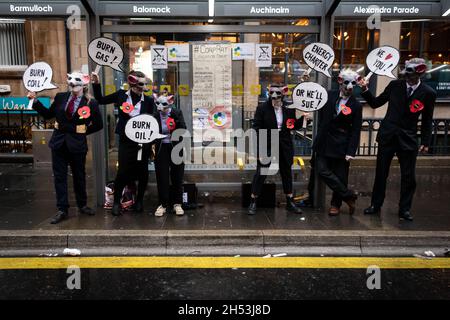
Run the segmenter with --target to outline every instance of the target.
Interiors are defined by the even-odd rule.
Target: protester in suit
[[[156,101],[157,110],[154,115],[158,122],[160,131],[159,133],[166,136],[156,141],[155,146],[155,171],[157,182],[159,201],[160,205],[155,212],[155,216],[160,217],[165,214],[170,203],[172,203],[175,214],[180,216],[184,214],[182,207],[182,188],[184,173],[184,162],[178,164],[174,163],[172,156],[172,151],[175,146],[181,142],[181,140],[176,142],[172,141],[171,133],[178,129],[186,129],[186,125],[184,119],[182,111],[178,108],[174,108],[174,95],[161,95]],[[170,180],[172,184],[172,195],[170,191]],[[176,156],[183,156],[181,154]]]
[[[292,169],[294,150],[292,139],[292,130],[300,128],[303,124],[303,116],[296,120],[296,114],[295,109],[288,109],[282,97],[287,94],[288,88],[279,84],[272,84],[269,90],[269,100],[257,107],[253,122],[253,127],[258,133],[258,137],[260,137],[261,130],[267,130],[267,155],[272,158],[272,162],[275,157],[278,162],[280,175],[281,175],[284,193],[286,194],[286,209],[291,212],[302,213],[302,211],[295,203],[293,197],[293,188]],[[267,175],[262,170],[266,171],[270,168],[270,163],[261,163],[261,155],[265,153],[265,150],[258,150],[258,155],[257,170],[253,178],[252,185],[251,203],[248,209],[248,214],[252,215],[256,214],[257,207],[256,200],[260,193]],[[272,154],[270,129],[278,130],[279,134],[279,155]]]
[[[148,181],[148,162],[151,152],[151,148],[150,144],[142,144],[141,146],[127,137],[125,133],[125,128],[127,121],[131,118],[141,114],[153,114],[155,110],[154,101],[152,97],[143,94],[147,90],[146,86],[149,80],[142,72],[136,71],[131,71],[128,76],[127,80],[130,87],[130,90],[119,90],[107,96],[102,96],[101,87],[98,76],[94,72],[91,76],[93,87],[94,97],[98,100],[99,104],[113,104],[118,109],[119,117],[115,132],[119,135],[119,150],[118,161],[119,165],[117,174],[115,179],[114,202],[111,213],[116,216],[121,214],[121,208],[120,203],[123,190],[125,186],[138,180],[138,186],[136,200],[134,207],[135,212],[141,212],[144,210],[143,205],[143,200]],[[141,160],[138,160],[138,153],[142,147],[142,153]]]
[[[416,187],[415,173],[416,159],[418,152],[427,153],[431,140],[433,111],[437,93],[419,79],[424,74],[427,68],[424,59],[414,58],[405,62],[405,68],[401,73],[405,79],[391,81],[385,89],[378,97],[374,97],[367,87],[368,81],[362,78],[359,83],[363,90],[362,96],[373,109],[378,108],[388,102],[388,109],[377,134],[378,149],[375,179],[370,207],[364,210],[364,214],[375,214],[379,213],[385,198],[386,184],[392,159],[396,154],[400,163],[401,175],[401,185],[399,207],[399,219],[412,221],[413,217],[410,211],[413,197]],[[417,133],[417,127],[419,116],[421,116],[421,128],[420,147]]]
[[[30,91],[27,96],[32,102],[32,108],[46,119],[56,118],[55,129],[49,143],[52,153],[52,165],[57,203],[57,213],[50,223],[55,224],[67,218],[69,206],[67,184],[68,165],[72,172],[76,202],[80,213],[94,216],[95,211],[87,206],[87,200],[85,170],[86,156],[88,149],[86,136],[102,129],[103,125],[97,102],[86,95],[89,82],[89,74],[84,75],[79,72],[74,72],[67,75],[67,81],[70,91],[57,93],[49,109],[43,106],[41,102],[36,99],[36,93]]]
[[[317,134],[314,140],[313,147],[315,154],[318,173],[321,178],[333,192],[329,214],[333,216],[339,215],[342,201],[346,202],[349,207],[349,213],[353,214],[355,209],[356,193],[348,188],[348,179],[350,162],[355,156],[359,144],[362,121],[362,108],[360,104],[353,95],[353,89],[360,77],[357,73],[349,69],[344,69],[340,73],[337,79],[341,90],[329,92],[328,100],[324,107],[319,111],[319,125]]]

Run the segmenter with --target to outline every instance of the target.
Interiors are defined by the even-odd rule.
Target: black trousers
[[[409,211],[411,207],[416,187],[415,171],[417,154],[417,150],[402,150],[397,139],[393,138],[391,142],[387,144],[379,145],[377,157],[376,172],[371,202],[374,207],[382,207],[385,197],[387,179],[389,175],[390,166],[394,155],[397,155],[399,161],[401,173],[401,185],[399,207],[399,212]]]
[[[144,197],[145,192],[148,182],[148,162],[150,155],[150,145],[145,143],[142,147],[142,155],[141,160],[137,161],[138,153],[140,148],[138,144],[125,137],[121,137],[119,146],[118,159],[119,166],[115,181],[114,203],[119,204],[121,199],[123,190],[125,186],[138,180],[137,197],[136,201],[142,201]]]
[[[317,167],[318,173],[321,178],[333,192],[331,201],[331,205],[339,208],[342,204],[342,200],[353,194],[348,188],[349,162],[344,159],[327,157],[322,155],[316,155],[317,163]]]
[[[61,148],[54,150],[52,148],[52,166],[54,178],[54,183],[56,194],[57,206],[58,210],[67,211],[70,206],[68,199],[68,187],[67,182],[68,166],[71,167],[73,178],[73,183],[77,206],[81,208],[87,205],[87,200],[85,172],[86,153],[70,153],[65,143],[64,143]]]
[[[292,163],[293,160],[292,157],[291,152],[284,152],[280,146],[279,159],[278,163],[279,165],[279,171],[282,180],[283,190],[285,194],[290,194],[293,192]],[[270,163],[268,164],[262,164],[258,159],[257,165],[257,169],[252,181],[252,194],[256,196],[260,195],[264,182],[268,176],[261,172],[262,168],[266,169],[270,167]],[[291,155],[288,159],[287,154]]]
[[[162,143],[157,153],[155,161],[155,169],[159,200],[160,204],[164,207],[168,207],[172,199],[172,204],[182,204],[182,187],[184,176],[184,163],[178,164],[174,164],[171,159],[171,153],[173,148],[171,143]],[[170,193],[170,181],[172,185],[173,194]]]

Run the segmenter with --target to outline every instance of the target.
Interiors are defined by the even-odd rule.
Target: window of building
[[[27,65],[26,53],[25,36],[24,20],[20,20],[0,19],[0,67],[6,67],[23,66]]]

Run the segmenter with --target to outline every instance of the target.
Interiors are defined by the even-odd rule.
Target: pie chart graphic
[[[231,114],[225,110],[225,108],[220,106],[213,109],[210,113],[210,121],[212,126],[215,127],[223,129],[229,126],[231,121]]]

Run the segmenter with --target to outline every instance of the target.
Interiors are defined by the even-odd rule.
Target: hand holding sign
[[[295,108],[305,112],[309,112],[316,111],[320,109],[324,106],[328,99],[328,94],[325,88],[316,83],[312,82],[304,82],[299,84],[294,88],[292,96],[293,98],[293,104],[287,107],[292,109]]]
[[[304,73],[308,76],[312,69],[322,73],[331,78],[331,73],[330,75],[329,68],[333,65],[335,55],[333,49],[329,45],[322,43],[310,43],[303,51],[303,58],[305,62],[310,68]]]
[[[93,40],[89,43],[88,50],[89,56],[97,65],[95,70],[95,74],[98,74],[100,70],[100,66],[107,66],[112,68],[115,70],[123,72],[119,65],[122,61],[124,56],[123,51],[121,47],[118,43],[113,40],[108,38],[101,37]]]
[[[52,77],[52,69],[50,65],[45,62],[36,62],[29,66],[24,73],[23,78],[23,82],[25,87],[28,91],[35,92],[39,92],[48,89],[53,89],[58,88],[51,83]]]
[[[391,78],[396,78],[392,73],[393,69],[397,67],[399,60],[400,56],[399,52],[396,48],[389,46],[382,46],[371,51],[368,55],[366,59],[366,63],[370,71],[370,72],[365,78],[366,82],[374,74],[387,76]]]

